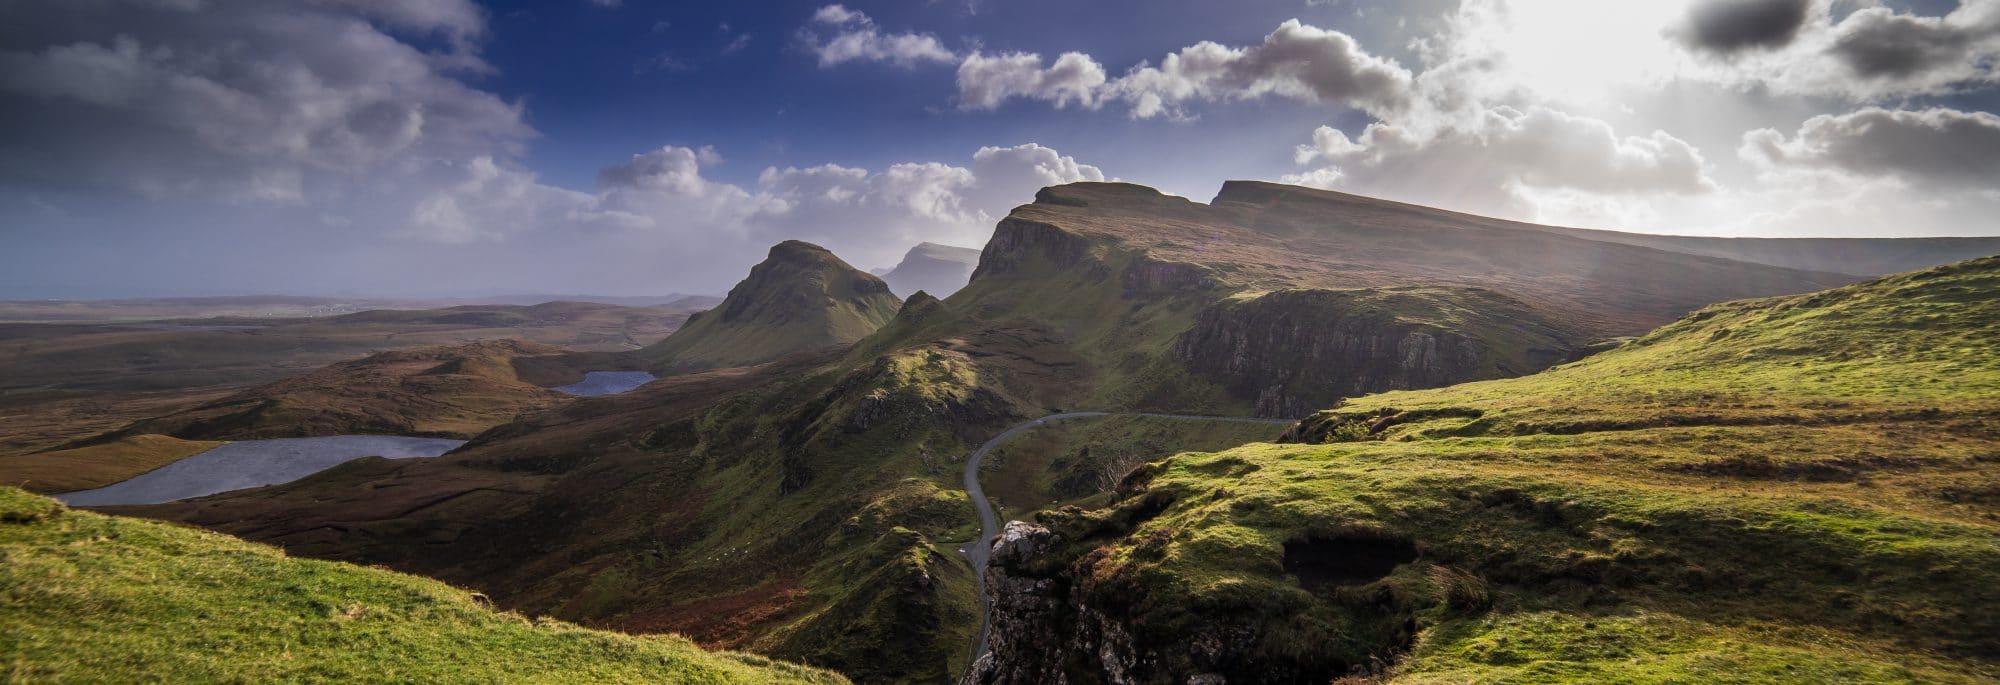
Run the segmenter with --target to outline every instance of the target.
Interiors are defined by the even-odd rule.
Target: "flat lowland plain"
[[[326,365],[391,350],[496,339],[516,339],[608,354],[625,352],[659,340],[679,326],[691,312],[685,309],[560,302],[531,306],[482,305],[432,310],[381,310],[314,318],[215,318],[131,324],[0,323],[0,484],[16,485],[47,476],[48,456],[19,461],[18,457],[70,447],[73,442],[126,427],[139,420],[172,414],[216,401],[255,386],[295,376]],[[91,483],[146,470],[103,471],[101,461],[78,474]],[[155,451],[132,464],[153,466],[167,452]]]

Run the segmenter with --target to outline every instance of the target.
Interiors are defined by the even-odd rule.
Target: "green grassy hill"
[[[713,309],[692,316],[684,326],[664,340],[640,351],[664,372],[683,372],[758,364],[791,354],[848,345],[869,335],[893,318],[901,303],[881,279],[850,266],[822,247],[799,241],[787,241],[774,246],[767,257]]]
[[[1106,620],[1128,627],[1141,682],[1172,672],[1320,681],[1362,670],[1392,682],[1989,682],[2000,675],[2000,258],[1987,258],[1813,294],[1718,304],[1611,351],[1527,377],[1368,396],[1312,417],[1289,435],[1294,442],[1172,457],[1137,470],[1120,486],[1121,502],[1103,511],[1067,510],[1043,518],[1062,543],[1046,554],[1010,563],[1008,574],[1052,580],[1081,611],[1039,616],[1033,630],[1066,635]],[[1000,659],[1102,672],[1100,656],[1018,648]]]
[[[180,526],[66,510],[59,503],[11,488],[0,488],[0,670],[9,682],[487,682],[846,683],[839,675],[741,654],[708,652],[673,636],[635,637],[494,611],[480,596],[427,579],[340,563],[289,558],[277,549]]]

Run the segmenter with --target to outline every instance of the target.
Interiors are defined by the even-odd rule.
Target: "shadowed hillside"
[[[1047,512],[1040,526],[1014,523],[995,547],[995,654],[980,683],[1088,682],[1114,672],[1140,683],[1207,673],[1238,680],[1321,682],[1359,670],[1396,683],[1534,681],[1986,682],[2000,674],[2000,584],[2000,459],[2000,258],[1987,258],[1819,293],[1718,304],[1608,352],[1532,376],[1358,398],[1300,423],[1283,443],[1169,457],[1130,473],[1110,509]]]
[[[852,267],[821,247],[798,241],[788,241],[773,247],[768,256],[713,309],[692,316],[679,331],[641,352],[663,371],[680,372],[749,365],[767,362],[789,354],[851,344],[873,332],[893,316],[901,303],[880,279]]]

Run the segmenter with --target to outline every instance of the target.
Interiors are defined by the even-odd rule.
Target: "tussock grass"
[[[436,581],[341,563],[289,558],[274,548],[172,525],[66,510],[55,501],[0,487],[0,670],[10,682],[525,682],[840,683],[839,675],[743,654],[707,652],[675,636],[635,637],[493,611],[483,598]]]

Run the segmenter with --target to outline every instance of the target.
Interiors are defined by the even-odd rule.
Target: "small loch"
[[[656,379],[655,375],[642,371],[590,371],[585,374],[585,378],[578,383],[552,388],[557,391],[580,396],[599,396],[620,394],[628,392]]]
[[[291,482],[357,458],[372,456],[397,459],[437,457],[464,444],[461,440],[395,436],[351,435],[341,436],[233,441],[121,482],[101,488],[55,495],[57,499],[74,506],[153,504],[241,489]]]

